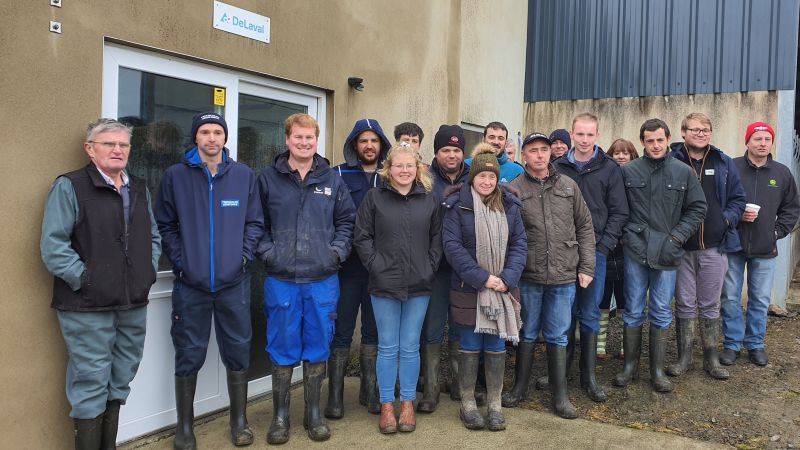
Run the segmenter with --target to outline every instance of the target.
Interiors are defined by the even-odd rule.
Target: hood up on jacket
[[[365,131],[372,131],[377,134],[381,142],[378,160],[380,166],[386,158],[389,151],[392,145],[388,138],[385,135],[378,121],[374,119],[359,119],[355,124],[344,144],[343,149],[343,153],[346,163],[350,166],[360,166],[356,144],[356,140],[359,135]]]

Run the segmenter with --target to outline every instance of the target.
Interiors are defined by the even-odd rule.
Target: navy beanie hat
[[[434,138],[434,154],[443,147],[450,146],[459,148],[463,151],[465,146],[463,129],[457,125],[441,125]]]
[[[551,133],[549,137],[549,141],[561,140],[566,144],[568,148],[572,148],[570,134],[566,129],[557,129]]]
[[[223,128],[225,136],[225,143],[227,143],[228,133],[227,123],[223,117],[213,112],[202,112],[197,114],[193,117],[191,131],[191,138],[192,142],[196,142],[196,135],[198,130],[202,125],[211,123],[220,125]]]

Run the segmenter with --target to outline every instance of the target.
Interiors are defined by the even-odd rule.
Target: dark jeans
[[[346,274],[340,271],[339,276],[340,294],[337,309],[337,315],[332,347],[341,348],[347,348],[351,345],[356,323],[356,319],[360,307],[361,311],[361,344],[368,345],[377,345],[378,341],[377,330],[371,299],[368,289],[368,273]]]
[[[433,344],[439,344],[443,341],[444,328],[448,318],[450,304],[449,300],[451,277],[452,273],[450,269],[437,271],[435,278],[431,295],[422,329],[420,340],[420,345]],[[448,335],[449,340],[454,341],[459,341],[459,336],[454,324],[450,324]]]

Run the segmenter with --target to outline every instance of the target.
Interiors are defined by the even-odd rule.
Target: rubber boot
[[[597,344],[598,335],[591,331],[586,329],[581,329],[580,349],[581,349],[579,365],[580,367],[580,382],[581,386],[586,392],[590,399],[596,402],[604,402],[608,400],[606,393],[596,380],[596,374]]]
[[[566,348],[549,344],[547,345],[548,373],[552,399],[552,404],[555,414],[562,418],[569,419],[573,419],[577,417],[577,413],[574,407],[571,403],[568,397],[567,380],[566,376],[567,366],[567,355]]]
[[[459,415],[466,428],[474,430],[479,430],[485,428],[485,422],[483,417],[477,408],[474,393],[479,363],[479,352],[471,352],[459,351],[459,384],[461,391],[461,406],[459,410]]]
[[[461,401],[459,382],[459,356],[460,345],[459,341],[448,341],[448,360],[450,371],[450,381],[447,385],[451,400],[456,401]]]
[[[75,440],[75,450],[96,450],[100,448],[102,438],[103,420],[104,414],[102,414],[92,419],[73,419],[73,423]]]
[[[676,335],[678,355],[678,360],[673,364],[666,367],[665,371],[667,375],[676,377],[682,375],[687,372],[693,370],[693,345],[697,320],[693,318],[683,319],[679,317],[676,321]]]
[[[474,393],[476,404],[478,407],[482,407],[486,406],[486,391],[485,368],[485,364],[482,355],[479,359],[479,363]]]
[[[368,345],[362,344],[360,347],[360,365],[361,375],[359,397],[359,404],[366,407],[369,413],[374,414],[380,414],[381,408],[378,392],[378,388],[376,374],[377,352],[377,345]]]
[[[247,446],[252,444],[254,439],[254,435],[247,422],[246,413],[248,381],[247,376],[247,371],[233,371],[227,370],[227,384],[230,401],[230,423],[231,441],[236,446]]]
[[[651,385],[656,392],[667,393],[673,391],[673,386],[664,372],[664,367],[666,348],[667,329],[659,329],[651,324],[649,334],[650,346],[649,357]]]
[[[567,335],[568,341],[566,351],[566,372],[568,379],[571,379],[570,375],[572,363],[573,362],[576,342],[576,326],[577,322],[572,322]],[[548,390],[550,389],[548,377],[546,374],[545,376],[539,377],[536,381],[535,388],[538,390]]]
[[[487,387],[487,401],[488,411],[486,423],[487,428],[492,431],[501,431],[506,429],[506,422],[502,412],[502,402],[501,400],[505,367],[506,353],[504,352],[484,352],[485,370],[485,376]]]
[[[289,440],[290,418],[290,397],[291,380],[293,372],[293,366],[288,366],[274,365],[272,369],[272,385],[273,419],[267,434],[267,443],[273,445],[277,445],[285,443]]]
[[[422,398],[418,403],[417,407],[417,411],[425,413],[431,413],[435,411],[437,407],[440,393],[438,376],[439,372],[441,344],[426,344],[421,346],[421,359],[425,369],[424,376],[424,386]]]
[[[623,387],[638,379],[639,373],[639,364],[642,342],[642,326],[636,327],[624,327],[623,332],[623,340],[624,362],[623,371],[615,376],[613,383],[616,386]]]
[[[599,320],[599,331],[597,335],[597,352],[596,350],[597,359],[605,359],[609,356],[606,350],[606,344],[608,332],[609,314],[609,310],[601,310],[601,316]]]
[[[518,406],[518,404],[526,399],[534,358],[534,342],[520,342],[517,348],[516,354],[514,383],[511,389],[502,395],[502,407],[511,408]]]
[[[714,379],[725,380],[729,378],[729,372],[721,366],[719,360],[719,355],[717,347],[718,343],[719,319],[700,319],[704,358],[703,367],[706,373]]]
[[[121,404],[120,400],[112,400],[107,402],[105,411],[103,415],[102,426],[102,433],[100,449],[103,450],[116,450],[116,440],[118,428],[119,416],[119,412]]]
[[[306,361],[303,362],[304,382],[304,394],[305,408],[303,424],[307,431],[309,438],[314,441],[324,441],[330,438],[330,429],[320,413],[320,402],[322,382],[325,376],[325,362],[319,363],[311,364]]]
[[[196,449],[196,440],[193,431],[193,422],[194,418],[193,403],[195,394],[197,374],[186,377],[175,377],[175,385],[176,407],[177,417],[176,432],[173,446],[175,450],[191,450]]]
[[[344,416],[343,395],[344,381],[346,369],[349,361],[349,355],[350,347],[334,347],[331,352],[331,355],[328,362],[328,397],[327,404],[324,411],[324,417],[331,419],[340,419]]]

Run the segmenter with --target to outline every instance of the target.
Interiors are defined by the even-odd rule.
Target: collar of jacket
[[[767,168],[771,167],[771,163],[773,160],[771,153],[767,155],[767,159],[764,165],[762,166],[757,166],[749,159],[747,150],[746,149],[744,155],[745,160],[750,167],[757,170],[763,168]]]
[[[429,172],[435,177],[440,179],[448,184],[454,185],[463,182],[461,179],[465,174],[469,172],[469,168],[462,160],[461,164],[460,169],[456,177],[454,183],[443,171],[439,166],[435,157],[431,163],[429,168]]]
[[[592,156],[589,161],[586,162],[586,166],[591,165],[598,161],[600,156],[606,153],[598,145],[594,145],[594,148]],[[576,166],[576,161],[574,157],[575,151],[576,153],[575,147],[571,147],[567,152],[561,159],[565,162],[569,162],[571,165]]]
[[[411,189],[408,194],[402,194],[397,191],[391,184],[388,180],[378,189],[386,190],[400,196],[407,197],[418,195],[423,195],[427,194],[427,192],[421,183],[415,181]]]
[[[538,180],[525,168],[524,173],[528,180],[535,183],[539,183],[542,181],[546,184],[555,183],[561,175],[556,169],[553,163],[554,162],[550,162],[548,166],[548,176],[543,180]]]
[[[203,168],[204,164],[200,157],[198,148],[195,146],[185,151],[184,156],[184,163],[190,167]],[[217,168],[217,176],[221,175],[227,170],[230,165],[229,150],[225,147],[223,147],[222,154],[222,159]]]
[[[689,163],[690,158],[688,148],[684,142],[678,142],[670,144],[671,151],[668,153],[682,162]],[[716,152],[718,156],[723,152],[718,148],[710,144],[709,144],[705,150],[705,152]]]
[[[106,179],[102,175],[99,170],[93,162],[89,162],[85,168],[93,185],[98,188],[110,188],[116,191],[116,187],[107,183]],[[130,177],[125,170],[126,177],[128,177],[128,183],[122,186],[130,186]]]
[[[320,177],[327,173],[330,169],[327,159],[326,159],[318,154],[313,154],[314,161],[312,164],[313,170],[309,172],[306,182]],[[286,151],[276,156],[273,165],[277,171],[284,174],[292,174],[292,170],[288,163],[289,151]]]
[[[449,209],[459,203],[463,205],[467,208],[472,209],[474,205],[471,189],[471,184],[467,183],[460,183],[450,187],[445,193],[445,199],[442,205]],[[508,208],[515,203],[518,207],[522,206],[521,202],[518,197],[516,191],[514,191],[505,184],[498,184],[503,196],[503,202],[504,208]]]

